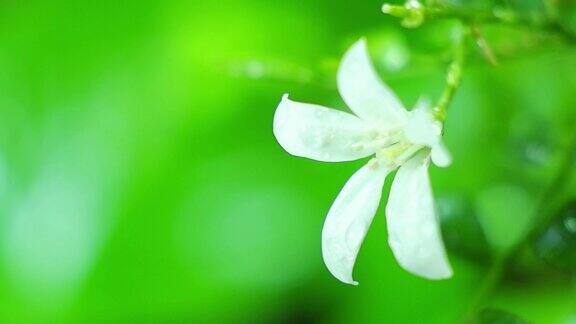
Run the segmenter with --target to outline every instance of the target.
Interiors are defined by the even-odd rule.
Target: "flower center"
[[[383,165],[391,170],[395,169],[404,163],[413,156],[425,146],[411,143],[407,141],[402,141],[377,151],[375,159],[379,165]]]
[[[352,148],[356,150],[369,150],[375,152],[375,157],[369,162],[372,168],[376,168],[382,166],[392,170],[397,168],[413,156],[420,150],[426,146],[414,143],[410,143],[401,129],[384,132],[375,132],[371,140],[360,142],[353,144]]]

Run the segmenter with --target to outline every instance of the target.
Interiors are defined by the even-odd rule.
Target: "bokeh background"
[[[71,1],[0,1],[0,322],[5,323],[319,323],[453,323],[469,309],[494,254],[514,244],[538,214],[552,203],[561,216],[534,244],[527,245],[524,258],[509,272],[487,302],[496,318],[516,316],[538,323],[576,323],[576,207],[570,204],[576,190],[572,164],[561,178],[564,185],[542,200],[566,155],[576,154],[566,146],[574,134],[576,98],[576,46],[548,33],[525,28],[484,26],[482,30],[500,61],[497,67],[489,65],[477,48],[470,46],[463,84],[450,108],[444,136],[455,163],[448,169],[431,168],[432,181],[455,274],[451,280],[434,282],[412,276],[398,267],[388,247],[382,205],[360,252],[355,273],[359,287],[345,286],[329,275],[321,259],[320,235],[324,217],[346,179],[366,161],[329,164],[291,157],[281,149],[272,135],[272,116],[283,92],[298,100],[346,109],[335,88],[335,74],[340,57],[350,44],[365,35],[379,72],[409,107],[422,95],[436,101],[442,89],[457,24],[449,21],[426,24],[417,30],[404,30],[396,19],[380,14],[381,1],[277,1],[273,0],[69,2]],[[546,10],[539,1],[465,2],[466,7],[509,5],[529,13]],[[572,27],[576,12],[569,2],[560,2],[562,20]]]

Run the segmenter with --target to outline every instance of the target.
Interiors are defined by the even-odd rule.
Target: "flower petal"
[[[381,79],[376,72],[371,62],[367,49],[366,41],[362,38],[352,46],[345,55],[340,65],[337,78],[338,88],[343,99],[352,111],[364,120],[378,123],[384,127],[388,126],[392,127],[405,119],[407,112],[404,108],[401,102],[395,94]]]
[[[452,157],[442,141],[442,124],[433,117],[432,112],[427,104],[422,104],[420,100],[416,107],[410,111],[409,116],[405,125],[405,133],[408,140],[412,143],[426,146],[431,149],[431,157],[434,164],[441,167],[448,167],[452,162]]]
[[[419,97],[412,110],[426,110],[430,111],[431,110],[431,106],[429,98],[424,96],[420,96],[422,97]]]
[[[408,140],[412,143],[423,145],[431,148],[441,140],[442,128],[442,124],[433,118],[432,112],[427,106],[421,106],[414,109],[409,112],[409,116],[405,125],[405,133]]]
[[[355,285],[359,284],[353,280],[352,275],[354,264],[361,245],[378,207],[385,178],[390,171],[382,167],[374,168],[373,163],[368,163],[354,174],[347,182],[339,194],[332,206],[325,221],[322,233],[322,250],[324,261],[330,272],[342,282]]]
[[[397,260],[402,267],[412,273],[430,279],[445,279],[452,276],[452,270],[446,255],[436,214],[427,169],[430,162],[427,154],[420,153],[401,166],[393,182],[386,211],[389,244]]]
[[[432,147],[431,154],[431,158],[433,163],[437,166],[442,167],[446,167],[452,164],[452,157],[450,153],[441,140],[437,144]]]
[[[273,125],[273,133],[280,144],[289,154],[327,162],[349,161],[372,155],[374,151],[361,147],[354,147],[355,143],[369,140],[370,129],[368,125],[352,114],[316,105],[296,102],[289,99],[288,95],[284,95],[275,113]]]

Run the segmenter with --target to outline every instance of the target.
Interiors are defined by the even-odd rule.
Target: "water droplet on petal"
[[[424,246],[418,246],[416,250],[416,257],[422,259],[426,259],[430,257],[431,255],[430,250],[428,247]]]
[[[325,113],[325,111],[320,109],[316,109],[318,110],[315,110],[315,115],[317,118],[321,118],[324,117]]]

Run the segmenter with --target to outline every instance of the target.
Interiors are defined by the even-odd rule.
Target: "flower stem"
[[[449,65],[446,80],[446,86],[440,97],[440,98],[433,110],[434,117],[440,122],[444,122],[446,118],[447,109],[461,83],[462,72],[464,65],[466,40],[465,42],[466,32],[461,31],[455,47],[454,57],[452,63]]]
[[[420,21],[439,19],[457,19],[468,24],[500,24],[522,26],[533,28],[553,33],[571,42],[576,42],[576,32],[567,28],[556,19],[555,15],[545,14],[524,14],[509,8],[495,8],[491,10],[479,10],[453,6],[439,5],[421,6],[417,7],[413,6],[384,4],[382,7],[383,12],[402,19],[413,19],[413,17],[421,17]]]
[[[425,17],[432,19],[444,19],[448,18],[457,19],[467,22],[473,23],[494,24],[501,24],[522,26],[539,29],[557,34],[567,40],[576,41],[576,33],[568,29],[562,25],[556,20],[552,20],[545,15],[537,15],[533,14],[529,15],[522,14],[510,9],[495,9],[488,11],[482,11],[470,10],[452,7],[453,8],[443,7],[437,7],[433,8],[425,8]]]

